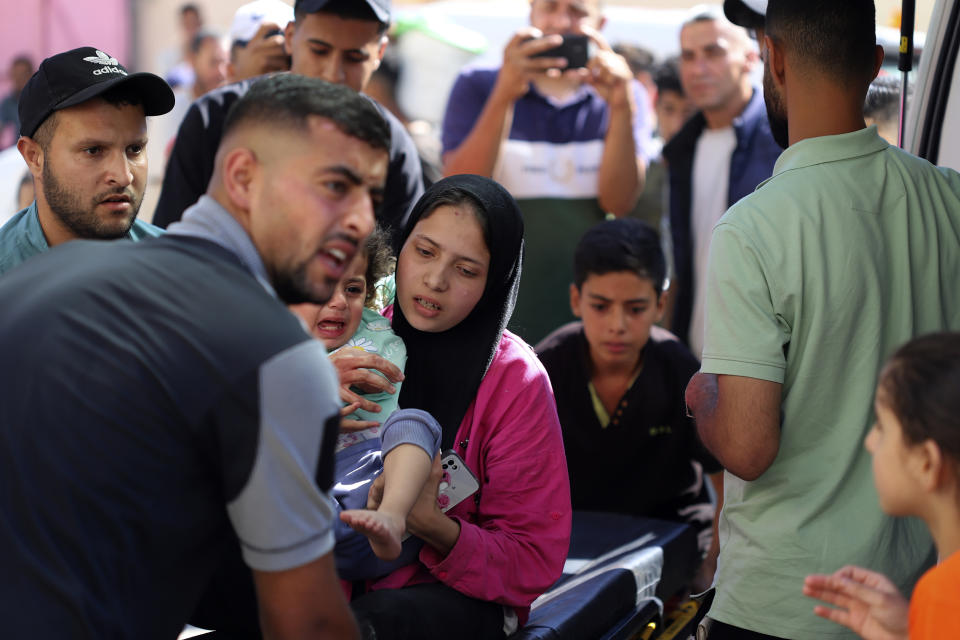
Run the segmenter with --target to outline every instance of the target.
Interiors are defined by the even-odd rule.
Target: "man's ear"
[[[386,49],[389,43],[389,37],[385,34],[381,37],[376,54],[376,65],[373,70],[378,70],[385,54]]]
[[[245,213],[250,211],[253,198],[253,192],[255,180],[259,171],[259,165],[256,155],[253,150],[245,147],[235,147],[227,152],[222,164],[222,181],[223,187],[232,204],[238,209]]]
[[[575,284],[571,283],[570,286],[570,304],[573,315],[578,318],[581,318],[580,306],[581,300],[580,292],[578,288]]]
[[[761,60],[759,52],[751,46],[746,46],[744,54],[745,63],[745,67],[748,73],[752,73]],[[763,46],[761,42],[760,46]]]
[[[17,148],[27,165],[29,170],[35,179],[41,176],[45,159],[43,150],[39,144],[32,138],[25,136],[21,136],[17,142]]]
[[[290,21],[286,26],[284,30],[284,51],[288,56],[292,56],[292,41],[296,28],[296,21]]]
[[[871,81],[877,77],[879,73],[885,57],[883,48],[881,45],[877,45],[875,49],[875,64],[872,76],[871,77]]]
[[[768,35],[764,35],[764,46],[766,53],[766,66],[769,68],[775,87],[781,91],[785,91],[785,80],[786,76],[784,51],[781,45],[779,44]]]

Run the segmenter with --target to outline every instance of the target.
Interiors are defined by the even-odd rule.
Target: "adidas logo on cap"
[[[119,65],[119,61],[115,58],[108,55],[100,50],[96,50],[96,56],[83,57],[84,60],[91,63],[114,66]]]

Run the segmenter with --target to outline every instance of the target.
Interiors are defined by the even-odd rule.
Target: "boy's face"
[[[669,142],[695,111],[693,105],[680,93],[673,91],[663,91],[658,94],[655,107],[659,132],[665,144]]]
[[[652,281],[627,270],[600,275],[590,274],[579,289],[571,284],[571,307],[574,315],[582,319],[586,337],[590,346],[591,358],[595,366],[632,367],[637,364],[642,349],[648,341],[652,325],[661,318],[663,310],[663,298],[657,294]]]

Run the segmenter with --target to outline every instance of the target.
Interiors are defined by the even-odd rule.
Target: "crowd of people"
[[[951,276],[960,269],[960,176],[891,146],[898,91],[880,73],[873,0],[731,0],[692,12],[679,29],[679,58],[658,62],[639,49],[608,44],[601,0],[530,0],[530,23],[508,39],[500,66],[463,69],[452,89],[442,127],[441,176],[431,177],[404,118],[364,94],[389,45],[390,0],[256,0],[237,11],[227,44],[203,27],[197,6],[183,6],[183,61],[165,77],[131,70],[94,45],[14,64],[22,79],[0,113],[16,129],[32,192],[0,232],[0,347],[8,364],[0,375],[0,548],[2,625],[13,637],[176,637],[187,622],[232,638],[507,638],[528,622],[531,604],[562,575],[576,511],[604,511],[684,523],[698,535],[697,571],[687,589],[716,591],[698,638],[933,638],[960,635],[951,605],[960,591],[960,426],[955,390],[960,373],[960,297]],[[156,147],[163,151],[162,190],[151,224],[138,217]],[[584,66],[570,66],[570,34],[591,42]],[[161,134],[147,119],[173,114],[176,125]]]

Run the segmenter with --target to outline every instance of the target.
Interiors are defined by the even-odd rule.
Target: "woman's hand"
[[[395,393],[396,389],[392,384],[403,380],[403,374],[397,366],[381,356],[356,349],[342,349],[329,355],[329,360],[336,367],[340,385],[340,397],[343,402],[361,409],[377,414],[382,410],[379,405],[352,391],[349,387],[356,387],[364,393]],[[384,374],[385,378],[371,370],[379,371]],[[378,423],[372,423],[367,426],[373,426]]]
[[[810,575],[804,581],[803,594],[827,603],[834,607],[818,605],[814,609],[814,614],[849,628],[866,640],[906,640],[908,636],[908,603],[890,580],[881,574],[858,567],[847,566],[830,575]]]

